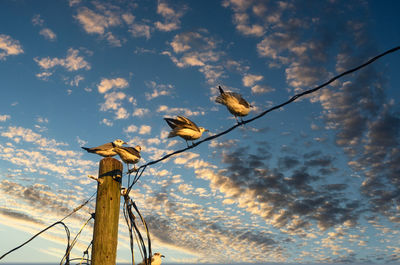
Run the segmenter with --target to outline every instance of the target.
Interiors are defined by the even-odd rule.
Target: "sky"
[[[182,138],[167,138],[170,129],[163,118],[183,115],[210,131],[204,133],[202,139],[230,128],[237,122],[224,106],[215,102],[219,84],[224,90],[240,93],[253,106],[246,120],[306,89],[312,88],[384,51],[400,44],[399,1],[336,0],[262,1],[253,0],[191,1],[172,0],[114,1],[35,1],[0,1],[0,194],[0,255],[12,249],[45,227],[59,220],[96,192],[96,182],[87,175],[97,176],[100,157],[83,151],[80,146],[92,147],[119,139],[142,148],[139,166],[187,146]],[[398,103],[400,99],[400,55],[398,51],[353,74],[342,78],[316,92],[220,137],[149,167],[130,193],[147,221],[152,237],[152,251],[165,255],[164,263],[342,263],[363,263],[396,264],[400,262],[400,120]],[[5,258],[1,262],[60,262],[65,250],[66,241],[63,227],[56,227]],[[117,262],[130,262],[129,235],[121,210]],[[95,201],[91,202],[65,221],[74,236],[94,211]],[[80,236],[71,256],[80,257],[92,239],[92,220]],[[140,252],[135,248],[136,261],[141,260]],[[127,186],[126,175],[121,184]]]

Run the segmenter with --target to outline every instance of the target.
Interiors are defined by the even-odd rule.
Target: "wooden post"
[[[97,192],[95,216],[91,265],[115,265],[116,263],[117,246],[118,238],[118,230],[120,203],[121,194],[120,193],[123,166],[121,162],[113,158],[108,157],[100,160]]]

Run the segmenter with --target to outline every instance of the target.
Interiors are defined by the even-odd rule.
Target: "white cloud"
[[[39,117],[38,117],[36,121],[40,123],[46,123],[47,124],[49,122],[47,118]]]
[[[113,122],[105,118],[101,121],[101,124],[105,124],[105,125],[110,127],[113,126]]]
[[[240,12],[234,14],[234,22],[236,25],[236,29],[240,32],[245,35],[255,36],[259,37],[263,35],[264,33],[264,28],[260,25],[257,24],[249,25],[249,18],[247,14],[245,13]]]
[[[129,13],[126,13],[121,16],[124,21],[126,24],[131,25],[133,22],[135,18],[133,15]]]
[[[114,110],[116,110],[120,108],[122,103],[121,102],[122,100],[126,98],[126,94],[121,92],[113,92],[109,93],[105,93],[104,97],[106,101],[101,105],[101,111]]]
[[[24,52],[18,40],[15,40],[10,37],[10,36],[2,34],[0,34],[0,50],[4,50],[1,52],[0,53],[0,60],[5,60],[6,57],[12,55],[16,55],[20,54]]]
[[[113,46],[117,47],[121,47],[122,45],[121,40],[120,40],[116,37],[110,32],[108,32],[104,35],[108,42]]]
[[[157,82],[151,81],[150,82],[146,82],[146,86],[149,88],[153,88],[153,89],[152,93],[145,93],[146,99],[149,100],[156,98],[160,96],[165,96],[170,94],[172,89],[174,88],[173,85],[169,84],[168,85],[160,84],[155,83]]]
[[[63,67],[69,71],[76,71],[80,69],[90,70],[91,68],[90,64],[81,56],[78,56],[79,50],[76,50],[72,48],[68,49],[68,50],[66,58],[52,58],[48,57],[40,59],[36,58],[34,58],[34,59],[40,67],[47,70],[48,69],[53,68],[58,65]]]
[[[42,80],[47,81],[48,79],[53,73],[49,72],[45,72],[47,71],[40,73],[36,74],[36,77]]]
[[[131,125],[126,128],[124,130],[125,133],[133,133],[137,131],[138,129],[138,127],[134,125]]]
[[[77,5],[81,3],[81,0],[69,0],[69,6],[71,7]]]
[[[1,136],[9,138],[18,143],[21,139],[27,142],[30,142],[43,147],[50,146],[50,147],[66,145],[65,143],[58,142],[52,139],[50,140],[37,133],[33,132],[31,129],[27,129],[22,127],[16,127],[10,126],[7,131],[1,132]]]
[[[111,89],[114,88],[126,88],[129,84],[126,79],[122,78],[109,79],[103,78],[98,86],[97,85],[99,93],[105,93]]]
[[[11,117],[10,115],[9,115],[0,115],[0,122],[4,122],[12,118]]]
[[[223,6],[226,7],[230,6],[237,12],[242,11],[242,12],[249,8],[249,7],[252,3],[252,1],[246,0],[224,0],[222,3]]]
[[[171,108],[165,105],[160,105],[157,110],[157,112],[162,112],[166,114],[172,115],[176,115],[193,116],[203,115],[206,113],[203,111],[193,111],[189,109],[185,108]]]
[[[132,116],[135,116],[142,117],[150,112],[149,109],[143,108],[136,108],[132,114]]]
[[[257,82],[263,79],[263,76],[259,75],[248,74],[244,76],[242,80],[243,84],[243,85],[248,87],[252,86]]]
[[[151,126],[146,125],[142,125],[139,130],[139,134],[143,135],[146,134],[150,134],[151,130]]]
[[[56,35],[52,30],[48,28],[45,28],[40,31],[40,35],[44,36],[47,39],[52,41],[56,40],[57,36]]]
[[[90,34],[98,34],[102,35],[108,27],[119,25],[121,22],[118,16],[112,12],[108,12],[103,15],[95,12],[91,10],[86,7],[83,7],[78,10],[78,14],[75,17],[83,27],[86,32]]]
[[[179,29],[179,24],[175,22],[165,23],[164,23],[157,21],[155,24],[156,28],[161,31],[167,31],[165,32],[172,31],[178,29]]]
[[[163,51],[161,54],[169,56],[170,58],[176,66],[181,68],[186,67],[198,67],[200,72],[203,73],[207,81],[210,85],[214,85],[224,74],[224,67],[225,63],[224,61],[226,54],[224,51],[217,51],[217,46],[220,41],[208,36],[209,34],[207,30],[202,29],[195,32],[185,32],[176,35],[170,43],[170,45],[176,55],[174,55],[169,51]]]
[[[134,23],[136,24],[132,24],[129,30],[134,37],[145,37],[146,39],[150,39],[151,35],[151,27],[148,25],[141,23]]]
[[[264,85],[256,85],[252,87],[251,90],[253,94],[259,94],[268,93],[276,90],[274,89]]]
[[[32,19],[32,21],[33,25],[38,26],[43,26],[44,22],[45,21],[41,18],[40,14],[35,15]]]
[[[181,25],[180,19],[183,15],[186,9],[186,7],[184,7],[179,10],[175,10],[168,5],[165,1],[158,1],[157,9],[157,13],[161,15],[164,19],[164,22],[157,21],[155,24],[156,28],[161,31],[166,31],[166,32],[175,30],[180,28],[180,23]]]
[[[116,115],[116,119],[127,119],[129,116],[129,114],[125,108],[121,107],[117,110]]]
[[[312,86],[316,84],[320,80],[324,77],[330,76],[329,75],[326,69],[322,67],[319,67],[303,65],[297,62],[293,62],[289,67],[287,67],[285,71],[287,80],[290,85],[295,88]]]
[[[69,83],[71,86],[75,86],[78,87],[79,86],[79,82],[85,79],[84,78],[84,77],[80,75],[75,76],[72,80],[71,79]]]
[[[199,157],[199,154],[198,154],[191,152],[186,152],[184,153],[183,153],[176,158],[175,157],[174,163],[177,164],[186,164],[191,160],[195,158]]]
[[[259,37],[264,35],[264,29],[262,26],[255,24],[251,26],[242,24],[238,24],[236,28],[242,33],[245,35],[251,35]]]

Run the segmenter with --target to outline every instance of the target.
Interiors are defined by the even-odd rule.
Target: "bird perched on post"
[[[161,257],[165,257],[165,256],[159,253],[154,253],[154,254],[151,259],[151,264],[149,260],[148,261],[147,265],[161,265],[162,259],[161,261]],[[142,262],[137,265],[145,265],[146,263],[144,259]]]
[[[215,101],[226,106],[230,113],[234,115],[238,123],[239,123],[237,116],[242,117],[246,116],[250,112],[250,108],[252,107],[240,94],[233,92],[226,92],[219,86],[220,95],[217,97]],[[242,118],[241,119],[243,122]]]
[[[116,155],[117,154],[114,150],[115,145],[116,146],[120,147],[124,144],[126,144],[126,142],[120,139],[115,140],[115,141],[108,143],[95,147],[90,148],[84,147],[80,147],[90,153],[94,153],[104,157],[111,157]]]
[[[177,118],[176,119],[170,118],[163,118],[172,129],[173,130],[169,133],[168,138],[173,138],[171,137],[179,136],[184,139],[185,139],[188,147],[189,147],[187,140],[188,142],[188,140],[192,141],[200,138],[201,137],[203,132],[208,131],[208,130],[202,127],[199,127],[193,122],[187,118],[182,116],[177,116]]]
[[[122,161],[126,163],[128,168],[128,172],[130,172],[129,168],[129,164],[137,164],[141,157],[140,153],[141,149],[141,146],[137,145],[134,147],[130,147],[116,146],[115,144],[114,149],[114,151],[118,154]]]

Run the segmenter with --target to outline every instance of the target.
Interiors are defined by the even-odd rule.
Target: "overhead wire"
[[[89,253],[88,251],[92,244],[93,244],[93,240],[92,240],[86,249],[83,253],[83,255],[80,262],[80,265],[82,265],[83,260],[85,260],[88,262],[91,261],[90,258]],[[85,257],[85,256],[87,256],[86,260]]]
[[[70,246],[70,232],[68,228],[65,224],[65,223],[61,221],[58,221],[56,222],[42,230],[20,245],[12,249],[0,257],[0,260],[7,256],[9,254],[15,251],[24,246],[30,242],[41,234],[53,227],[59,224],[63,225],[63,226],[65,229],[67,237],[67,247],[66,251],[67,253]]]
[[[193,142],[192,145],[186,147],[168,154],[156,160],[151,161],[134,170],[128,170],[128,186],[125,195],[124,215],[125,213],[125,206],[130,217],[131,211],[126,203],[128,197],[130,201],[129,194],[132,188],[141,177],[148,166],[158,163],[172,156],[182,153],[195,147],[205,142],[213,140],[230,132],[238,127],[254,121],[262,117],[268,113],[281,108],[291,103],[304,96],[315,92],[330,84],[336,80],[346,75],[348,75],[361,69],[372,63],[385,55],[395,52],[400,49],[400,46],[397,46],[373,57],[364,63],[356,67],[352,68],[337,75],[330,79],[326,82],[313,88],[294,95],[288,100],[280,104],[274,106],[264,111],[250,119],[241,121],[224,131],[206,138],[197,142]],[[134,220],[130,219],[131,224],[128,224],[128,218],[125,216],[128,226],[130,234],[132,258],[132,264],[134,264],[133,252],[132,225],[136,228]],[[149,232],[146,224],[142,216],[138,213],[141,218],[147,232],[148,238],[148,244],[151,251],[151,244]],[[144,255],[144,260],[147,265],[148,261],[146,258],[146,249],[143,248],[142,258]],[[139,232],[139,237],[142,247],[144,243],[142,237]],[[136,172],[132,182],[130,182],[132,172]],[[151,261],[151,252],[149,254],[150,259]]]
[[[280,104],[274,106],[264,111],[252,118],[247,120],[243,120],[239,122],[233,126],[217,134],[208,137],[202,140],[195,142],[191,145],[187,147],[170,153],[156,160],[151,161],[141,166],[135,170],[136,174],[134,179],[131,184],[128,181],[128,191],[130,191],[133,185],[139,180],[142,175],[144,170],[149,166],[160,162],[170,157],[181,153],[191,149],[205,142],[210,141],[228,133],[240,126],[254,121],[262,117],[268,113],[277,109],[279,109],[291,103],[304,96],[315,92],[330,84],[336,80],[344,76],[355,72],[367,66],[382,57],[389,54],[400,50],[400,46],[398,46],[377,55],[368,60],[364,63],[356,67],[352,68],[337,75],[330,79],[326,82],[313,88],[294,95],[288,100]],[[128,171],[127,174],[130,175],[134,171]]]
[[[68,249],[66,253],[63,257],[60,263],[60,265],[62,265],[64,260],[65,259],[67,258],[72,250],[76,243],[78,238],[80,235],[82,231],[89,222],[90,220],[94,218],[94,215],[91,215],[91,216],[82,226],[79,231],[76,235]]]
[[[130,247],[132,259],[132,264],[134,264],[133,239],[133,233],[139,248],[143,261],[144,260],[146,265],[151,265],[147,263],[151,260],[152,253],[151,246],[151,239],[150,234],[147,223],[142,215],[139,210],[135,202],[129,197],[128,193],[125,193],[124,198],[124,205],[123,209],[124,215],[128,228],[130,240]],[[147,240],[147,247],[144,239],[138,227],[135,222],[136,218],[132,210],[132,206],[142,222],[144,228],[146,232]]]
[[[70,246],[70,232],[68,228],[63,221],[70,216],[78,211],[91,201],[91,200],[97,192],[96,190],[85,202],[82,203],[82,204],[75,208],[67,215],[60,220],[47,227],[36,234],[26,241],[20,245],[12,249],[0,257],[0,261],[2,259],[9,254],[15,251],[24,246],[41,234],[46,231],[58,224],[59,224],[63,225],[66,231],[68,242],[68,243],[65,256],[66,256],[68,260],[68,256],[67,253]]]
[[[144,259],[147,264],[151,258],[151,245],[150,234],[146,223],[133,201],[129,197],[129,193],[133,186],[141,177],[148,166],[158,163],[170,157],[191,149],[203,143],[217,138],[230,132],[238,127],[258,119],[270,112],[283,107],[306,95],[313,93],[330,84],[336,80],[346,75],[348,75],[361,69],[374,62],[385,55],[398,51],[400,46],[397,46],[382,53],[372,58],[360,65],[335,76],[326,82],[316,87],[294,95],[288,100],[280,104],[274,106],[264,111],[250,119],[239,122],[226,130],[194,143],[187,147],[168,154],[156,160],[151,161],[143,165],[136,169],[136,174],[131,184],[130,181],[130,175],[134,171],[128,171],[127,174],[129,175],[127,192],[125,196],[128,203],[125,200],[124,214],[130,231],[130,235],[132,235],[132,226],[138,234],[142,247]],[[63,225],[66,231],[67,237],[67,249],[62,261],[65,259],[69,261],[68,256],[73,246],[70,246],[70,233],[68,228],[63,221],[86,205],[93,197],[98,192],[96,191],[89,199],[79,206],[73,209],[73,211],[59,221],[56,222],[37,233],[28,240],[22,244],[9,251],[1,256],[0,260],[9,254],[24,246],[44,232],[58,224]],[[146,258],[147,253],[143,238],[140,233],[135,223],[135,219],[131,207],[133,206],[139,215],[147,233],[149,252],[149,259]],[[75,244],[78,236],[93,216],[84,224],[84,225],[74,239],[73,245]],[[133,250],[133,245],[131,240],[132,261],[134,265]],[[81,264],[83,259],[82,257]]]

